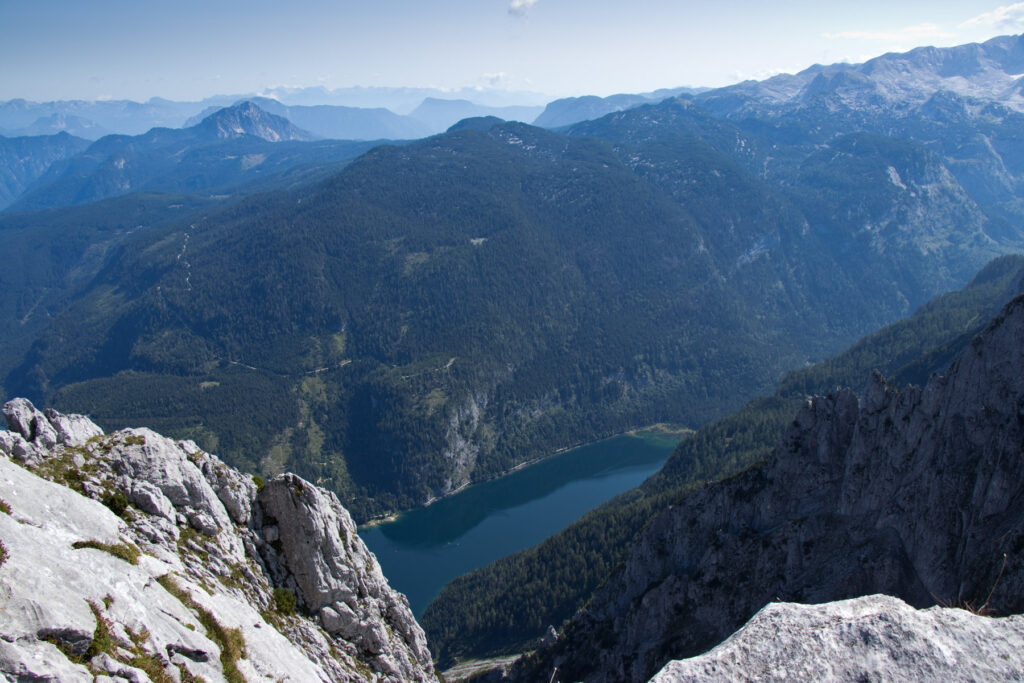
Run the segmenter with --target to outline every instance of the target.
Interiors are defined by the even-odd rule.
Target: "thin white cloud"
[[[498,87],[504,85],[508,80],[505,72],[496,72],[492,73],[483,73],[480,80],[490,87]]]
[[[935,38],[950,38],[956,35],[944,30],[934,23],[924,23],[892,31],[848,31],[824,34],[824,38],[835,39],[848,39],[886,41],[911,41]]]
[[[730,74],[730,79],[737,82],[752,80],[757,81],[762,81],[781,74],[793,74],[801,69],[787,68],[766,68],[754,72],[742,71],[735,71]]]
[[[509,14],[516,16],[525,16],[526,14],[539,0],[510,0],[508,7]]]
[[[999,7],[989,12],[978,15],[960,24],[958,28],[965,28],[973,26],[991,26],[1001,31],[1012,31],[1024,28],[1024,2]]]

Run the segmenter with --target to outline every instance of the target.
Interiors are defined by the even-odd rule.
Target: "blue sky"
[[[947,46],[984,40],[995,35],[1024,32],[1024,3],[933,0],[761,0],[629,0],[247,0],[0,0],[0,100],[22,97],[30,100],[164,97],[195,100],[209,95],[257,92],[276,86],[403,86],[454,89],[469,86],[533,91],[555,96],[643,91],[684,85],[713,86],[805,68],[811,64],[853,61],[921,45]]]

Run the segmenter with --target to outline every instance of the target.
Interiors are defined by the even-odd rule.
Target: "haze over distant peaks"
[[[88,119],[70,114],[62,113],[55,113],[47,116],[41,116],[30,125],[16,130],[7,131],[7,137],[14,137],[53,135],[59,133],[64,132],[74,136],[91,140],[96,140],[112,132]]]
[[[13,210],[28,210],[80,204],[139,191],[235,193],[241,185],[266,180],[299,165],[317,164],[321,168],[311,173],[328,173],[330,164],[344,161],[365,152],[374,143],[337,140],[321,140],[282,117],[264,111],[252,102],[247,101],[214,112],[195,125],[184,129],[154,128],[140,136],[110,135],[92,144],[82,153],[53,162],[12,205]]]

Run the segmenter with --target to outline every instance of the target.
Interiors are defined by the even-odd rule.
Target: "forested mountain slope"
[[[52,164],[75,155],[85,149],[89,144],[87,140],[64,133],[53,135],[17,137],[0,137],[0,209],[4,208],[12,202],[45,173]]]
[[[0,289],[5,293],[0,299],[0,346],[5,351],[0,356],[0,376],[5,376],[19,361],[41,330],[59,313],[67,307],[83,289],[87,288],[121,241],[156,227],[178,223],[196,212],[209,210],[221,201],[206,198],[138,193],[77,207],[70,207],[29,213],[0,215]]]
[[[785,186],[756,172],[768,152],[799,160],[803,148],[784,150],[680,100],[612,115],[565,135],[518,124],[459,130],[402,147],[377,147],[317,189],[259,195],[185,224],[138,236],[116,251],[82,297],[56,318],[5,382],[6,390],[92,413],[109,427],[141,421],[193,439],[246,467],[272,473],[286,466],[341,492],[358,518],[423,502],[564,447],[661,420],[700,425],[772,386],[780,374],[904,314],[937,292],[962,284],[984,261],[1021,243],[1020,234],[989,235],[992,222],[967,196],[936,156],[916,144],[875,140],[851,143],[850,165],[834,164],[830,180],[795,171]],[[858,206],[871,224],[839,219]]]
[[[933,376],[925,387],[893,388],[876,371],[859,397],[850,388],[807,400],[768,459],[728,479],[701,488],[658,515],[632,542],[627,561],[566,626],[564,638],[522,663],[512,680],[534,680],[557,667],[561,676],[579,681],[645,681],[669,659],[698,654],[721,641],[770,600],[817,603],[876,593],[895,595],[915,605],[965,604],[1004,615],[1021,613],[1022,558],[1022,427],[1020,415],[1024,394],[1024,296],[1018,296],[967,346],[946,373]]]
[[[880,369],[892,386],[926,382],[931,372],[942,372],[1008,299],[1024,292],[1024,256],[1001,257],[987,266],[963,289],[936,297],[907,318],[873,333],[831,359],[783,377],[774,395],[753,400],[735,413],[704,426],[682,441],[660,471],[636,490],[620,495],[534,548],[517,553],[452,581],[426,610],[421,619],[436,656],[445,667],[454,660],[530,650],[549,625],[558,626],[581,608],[624,558],[631,539],[661,511],[691,493],[700,484],[725,478],[767,457],[807,394],[825,394],[839,387],[860,387],[873,369]]]

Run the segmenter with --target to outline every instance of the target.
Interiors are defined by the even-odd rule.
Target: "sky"
[[[859,62],[889,51],[904,51],[920,45],[951,46],[1024,31],[1024,2],[1013,4],[972,0],[701,0],[173,0],[0,0],[0,100],[115,99],[144,100],[154,96],[193,101],[212,95],[258,93],[277,86],[341,88],[355,86],[426,87],[453,90],[466,87],[529,91],[554,97],[648,91],[679,86],[715,86],[802,69],[816,63]]]

